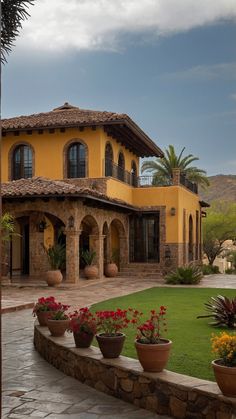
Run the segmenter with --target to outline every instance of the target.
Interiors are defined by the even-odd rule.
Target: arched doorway
[[[105,153],[105,176],[112,176],[113,174],[113,151],[112,147],[110,143],[108,143],[106,144]]]
[[[190,215],[189,220],[189,254],[188,256],[189,262],[193,261],[193,220],[192,215]]]
[[[81,232],[79,241],[80,257],[80,267],[82,270],[85,266],[85,262],[84,262],[82,257],[81,256],[83,251],[89,250],[87,251],[95,250],[96,246],[95,241],[98,236],[99,232],[98,225],[95,219],[90,215],[86,215],[81,222],[80,228]]]
[[[124,156],[122,152],[119,153],[118,162],[118,178],[119,180],[124,181],[125,175],[125,161]]]
[[[135,187],[137,186],[137,167],[135,162],[133,161],[132,160],[131,171],[131,185]]]
[[[125,231],[125,229],[121,221],[117,219],[115,219],[111,222],[109,230],[110,247],[109,245],[110,259],[112,259],[117,264],[118,268],[120,267],[121,263],[126,263],[127,261],[127,256],[128,252],[127,245],[127,237]]]
[[[49,264],[44,247],[47,248],[57,243],[64,245],[66,244],[65,235],[64,231],[65,227],[64,223],[57,217],[49,213],[37,211],[27,211],[23,213],[15,216],[15,231],[16,233],[12,238],[10,249],[10,276],[34,276],[38,277],[43,275],[49,268]],[[62,270],[65,270],[66,266],[62,266]]]

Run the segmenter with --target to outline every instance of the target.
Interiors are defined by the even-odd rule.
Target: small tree
[[[233,240],[236,236],[236,204],[231,204],[223,202],[215,202],[212,207],[208,212],[203,224],[203,249],[208,259],[210,265],[213,265],[215,258],[223,252],[224,248],[224,244],[226,240]]]

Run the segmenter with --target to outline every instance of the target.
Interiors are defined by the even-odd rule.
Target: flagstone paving
[[[32,341],[34,319],[32,317],[31,310],[23,310],[20,312],[4,314],[2,319],[3,324],[3,404],[2,417],[12,419],[36,418],[59,419],[116,419],[120,418],[129,419],[155,419],[168,418],[165,416],[160,416],[137,407],[97,391],[62,373],[44,361],[34,349]]]
[[[138,277],[134,278],[126,277],[128,278],[105,278],[101,280],[82,280],[76,285],[69,285],[56,288],[41,285],[27,286],[27,282],[22,280],[20,286],[4,286],[2,289],[2,307],[13,307],[17,305],[28,304],[34,302],[41,296],[48,296],[53,295],[65,303],[70,304],[74,307],[79,306],[85,306],[111,298],[129,294],[153,287],[160,287],[167,286],[162,278],[158,280],[154,279],[147,279]],[[218,274],[204,277],[199,285],[190,287],[203,288],[229,288],[236,289],[236,275],[226,275]],[[167,285],[170,287],[177,287],[172,285]]]
[[[3,404],[2,417],[12,419],[36,418],[65,419],[117,419],[121,418],[130,419],[144,419],[164,418],[164,416],[159,416],[97,391],[65,375],[44,361],[34,349],[32,341],[34,320],[32,316],[32,310],[27,309],[3,315]],[[75,307],[85,306],[114,297],[128,294],[152,287],[165,285],[163,280],[132,278],[121,278],[117,279],[105,279],[98,281],[85,281],[75,286],[60,288],[52,288],[39,286],[23,287],[2,287],[3,298],[2,305],[8,307],[33,302],[39,297],[53,295],[58,299]],[[200,287],[207,287],[236,288],[236,275],[215,275],[204,278]]]

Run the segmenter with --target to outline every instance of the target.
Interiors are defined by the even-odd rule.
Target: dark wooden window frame
[[[63,152],[63,178],[69,178],[69,151],[72,146],[76,144],[80,144],[84,146],[85,156],[85,172],[83,177],[80,178],[86,178],[89,176],[88,169],[88,147],[86,143],[82,140],[79,138],[73,138],[65,144]]]
[[[16,180],[20,178],[25,178],[24,173],[24,156],[21,157],[23,157],[21,163],[20,174],[21,172],[22,176],[16,178],[15,161],[15,154],[17,150],[21,147],[26,147],[30,148],[31,152],[31,176],[27,176],[27,178],[32,178],[35,174],[35,153],[34,149],[30,143],[24,141],[20,141],[18,142],[13,144],[9,151],[8,158],[8,177],[9,181],[14,180]]]

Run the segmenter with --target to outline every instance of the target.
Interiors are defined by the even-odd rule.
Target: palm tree
[[[16,37],[19,33],[19,29],[21,29],[22,25],[22,21],[28,18],[29,14],[27,11],[28,6],[33,4],[35,0],[1,0],[1,61],[2,63],[6,62],[6,55],[10,52]]]
[[[204,187],[209,186],[209,181],[206,175],[206,171],[190,165],[195,161],[200,159],[190,154],[184,157],[183,155],[185,148],[185,146],[181,151],[178,156],[173,145],[169,145],[168,149],[165,150],[164,156],[161,160],[157,159],[143,162],[141,171],[142,173],[145,171],[153,174],[153,185],[157,185],[164,186],[172,184],[172,169],[180,169],[181,173],[190,181],[198,184]]]

